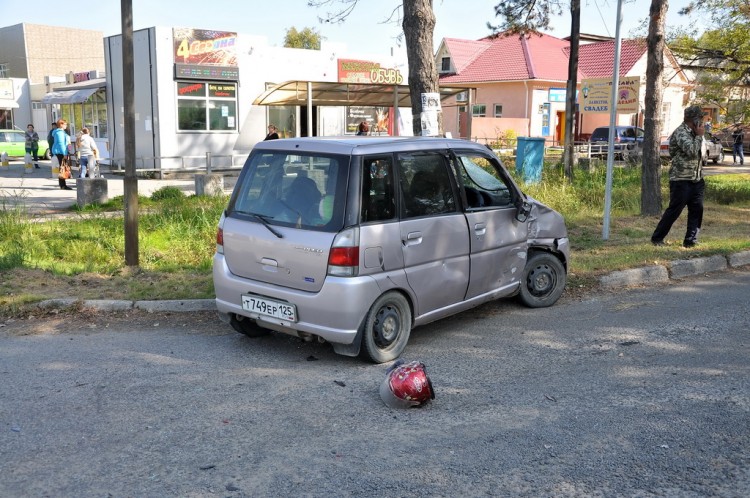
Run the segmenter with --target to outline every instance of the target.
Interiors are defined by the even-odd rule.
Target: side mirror
[[[517,211],[515,216],[516,220],[523,223],[527,220],[531,211],[531,206],[527,201],[522,201],[517,207]]]

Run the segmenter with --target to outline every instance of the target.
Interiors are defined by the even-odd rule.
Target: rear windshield
[[[260,217],[268,223],[322,231],[339,231],[343,226],[348,165],[348,156],[343,156],[281,152],[255,151],[250,155],[239,178],[227,211],[227,216],[246,217],[250,219]]]
[[[609,128],[598,128],[596,129],[595,129],[591,136],[591,140],[604,140],[604,141],[608,140],[609,134]]]

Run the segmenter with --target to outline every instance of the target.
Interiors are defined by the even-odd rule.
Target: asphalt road
[[[531,310],[506,299],[415,330],[403,358],[425,362],[437,398],[422,409],[391,410],[382,403],[377,392],[387,367],[335,355],[327,344],[305,343],[281,334],[252,340],[233,332],[210,313],[170,314],[103,314],[39,318],[0,324],[0,497],[53,497],[462,496],[617,496],[742,497],[750,495],[750,309],[747,304],[750,272],[734,270],[661,286],[561,302],[549,309]]]

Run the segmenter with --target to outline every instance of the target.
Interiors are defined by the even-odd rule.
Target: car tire
[[[566,285],[566,272],[560,260],[551,253],[536,253],[528,260],[523,273],[519,296],[520,301],[525,305],[531,308],[538,308],[551,306],[561,297]]]
[[[722,149],[717,157],[713,159],[714,164],[724,163],[723,162],[725,157],[724,152]]]
[[[52,155],[50,149],[46,149],[46,150],[43,157],[46,160],[51,160]]]
[[[412,316],[410,305],[407,300],[400,292],[391,291],[382,295],[373,303],[365,319],[361,343],[361,356],[375,363],[382,363],[394,360],[399,357],[405,348],[410,336]]]
[[[230,323],[234,330],[242,334],[252,338],[261,337],[270,334],[269,330],[259,326],[253,319],[239,315],[233,314],[230,320]]]

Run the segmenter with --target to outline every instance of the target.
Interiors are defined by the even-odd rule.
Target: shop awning
[[[44,104],[66,104],[81,103],[85,101],[99,89],[97,88],[84,88],[86,89],[74,90],[60,90],[49,92],[42,98],[41,103]]]
[[[360,83],[320,82],[294,81],[289,81],[275,85],[268,89],[255,99],[253,105],[308,105],[308,83],[311,90],[311,100],[313,106],[372,106],[393,107],[396,98],[399,107],[411,107],[410,93],[408,85],[367,84]],[[467,90],[469,87],[440,87],[441,100]]]
[[[0,108],[4,109],[19,108],[19,107],[18,103],[13,100],[9,99],[0,99]]]

